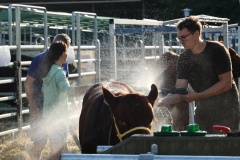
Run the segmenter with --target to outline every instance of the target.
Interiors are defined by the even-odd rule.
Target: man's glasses
[[[176,39],[179,43],[181,41],[185,41],[185,40],[188,36],[192,34],[193,33],[190,33],[184,36],[177,36]]]

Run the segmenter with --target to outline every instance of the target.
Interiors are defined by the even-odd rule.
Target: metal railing
[[[131,155],[117,154],[62,154],[61,156],[61,160],[78,160],[82,159],[87,160],[126,160],[184,160],[188,159],[203,160],[214,160],[218,159],[225,160],[235,160],[239,159],[239,156],[202,156],[180,155],[155,155],[150,153],[150,154]]]
[[[20,125],[21,128],[17,128],[0,132],[0,136],[6,135],[9,134],[13,134],[13,137],[15,133],[20,131],[23,130],[27,130],[31,127],[29,125],[25,126]],[[0,92],[0,95],[3,97],[0,97],[0,102],[12,100],[15,100],[16,98],[16,94],[15,96],[14,92],[9,92],[3,93],[5,92]],[[21,116],[29,113],[29,112],[28,108],[27,110],[23,110],[15,112],[3,114],[0,115],[0,119],[8,118],[10,117],[14,117],[18,116],[18,112],[20,112]],[[88,71],[90,72],[85,72],[73,74],[69,74],[69,78],[73,78],[87,76],[96,76],[96,72],[94,71]],[[0,84],[15,83],[16,79],[16,77],[2,77],[0,80]],[[27,46],[23,45],[22,49],[25,50],[26,48],[26,50],[35,48],[36,49],[43,48],[43,45],[39,46],[35,46],[33,45]],[[95,63],[97,59],[93,58],[91,59],[83,59],[79,60],[82,62],[79,64],[83,63],[90,62],[90,61]],[[87,50],[91,50],[97,48],[94,46],[81,46],[80,49]],[[27,66],[31,64],[31,61],[22,61],[20,62],[21,66]],[[26,97],[26,93],[21,92],[18,94],[21,94],[21,98],[25,98]],[[10,46],[8,47],[12,50],[14,50],[18,47],[14,46]],[[24,82],[26,79],[26,77],[21,77],[21,82]],[[74,63],[78,63],[80,61],[78,60],[74,60]],[[9,66],[11,66],[15,63],[11,62],[10,61]],[[72,47],[75,49],[78,47],[76,46]]]

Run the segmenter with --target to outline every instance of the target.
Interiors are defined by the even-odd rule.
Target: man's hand
[[[188,102],[191,102],[196,100],[199,99],[200,94],[196,92],[192,91],[188,91],[188,94],[183,96],[183,99]]]
[[[175,104],[180,102],[181,101],[185,99],[183,98],[187,95],[175,94],[168,94],[167,96],[158,100],[156,104],[158,106],[156,107],[161,107],[166,106],[171,104]]]

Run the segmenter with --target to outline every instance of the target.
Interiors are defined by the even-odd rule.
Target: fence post
[[[101,82],[101,61],[100,46],[100,42],[97,38],[96,43],[96,50],[95,54],[96,62],[95,68],[96,72],[96,77],[95,80],[96,78],[95,82]]]
[[[116,50],[116,42],[115,27],[114,19],[110,19],[109,22],[109,39],[110,43],[109,41],[110,45],[110,55],[109,59],[111,60],[111,76],[110,74],[111,78],[113,78],[113,76],[116,81],[118,76],[117,73],[117,66],[116,53],[117,55]]]
[[[80,85],[81,83],[81,35],[82,29],[80,27],[80,14],[78,13],[76,13],[76,28],[77,26],[76,30],[77,46],[78,46],[77,53],[77,61],[78,59],[77,67],[78,73],[79,75],[77,79],[77,84]]]
[[[21,18],[20,7],[16,6],[18,7],[15,7],[16,26],[16,47],[17,45],[16,54],[16,60],[17,60],[14,64],[16,68],[15,73],[15,79],[17,86],[16,96],[17,112],[17,116],[19,132],[21,135],[23,122],[22,119],[22,84],[21,79],[22,75],[21,70],[21,35],[21,30],[20,26]]]

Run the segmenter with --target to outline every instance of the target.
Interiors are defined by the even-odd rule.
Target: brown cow
[[[93,85],[86,93],[83,98],[82,109],[79,122],[79,136],[82,153],[96,153],[97,145],[114,145],[134,134],[150,134],[152,122],[154,118],[153,111],[153,106],[156,99],[158,95],[158,91],[156,86],[152,83],[151,90],[147,96],[135,92],[131,87],[124,83],[115,81],[111,81],[109,82],[104,82]]]

